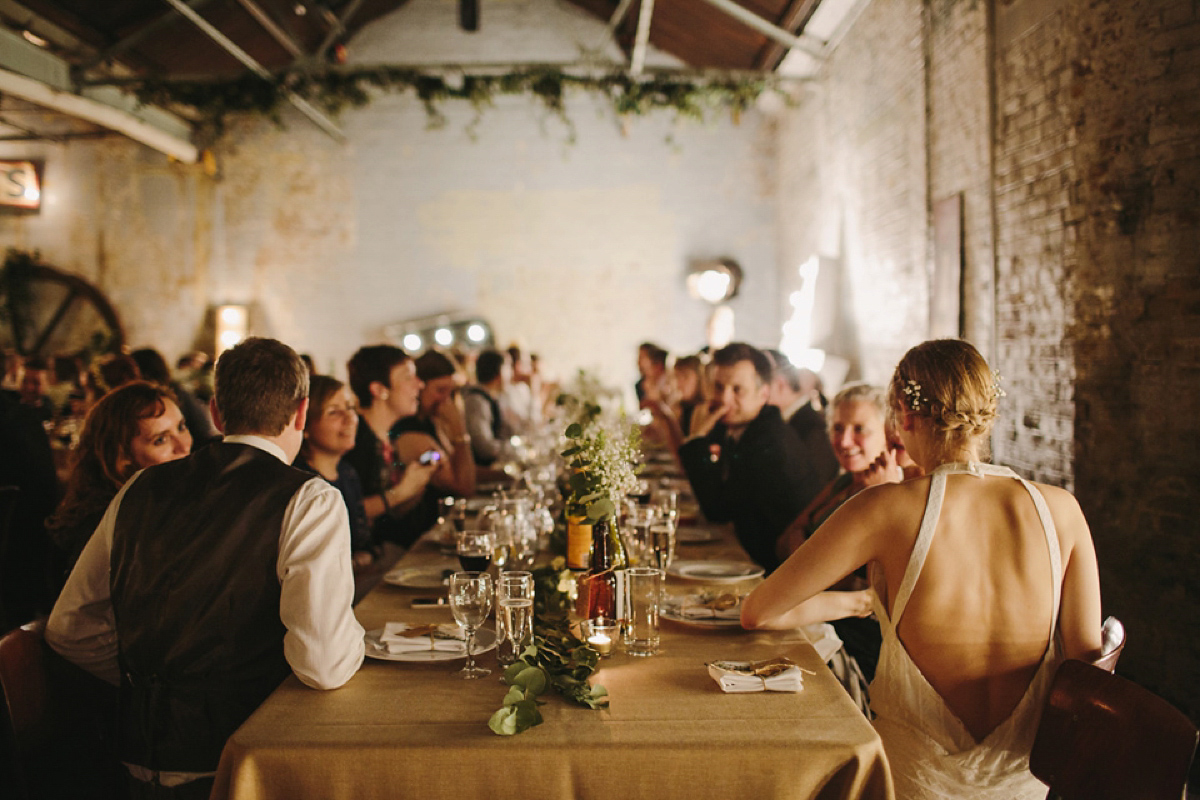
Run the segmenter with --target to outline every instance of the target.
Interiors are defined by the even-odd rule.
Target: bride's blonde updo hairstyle
[[[936,456],[949,457],[977,440],[982,457],[987,451],[987,437],[997,416],[997,398],[1003,395],[996,376],[976,349],[969,342],[953,339],[940,339],[925,342],[910,349],[897,366],[888,390],[888,412],[898,419],[904,410],[929,420],[929,428],[935,438]]]

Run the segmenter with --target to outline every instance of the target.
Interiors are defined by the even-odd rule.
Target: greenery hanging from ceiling
[[[226,116],[233,113],[260,113],[279,123],[281,108],[291,95],[309,101],[335,115],[346,108],[366,106],[376,92],[400,93],[411,92],[423,103],[431,128],[441,127],[447,122],[441,106],[448,101],[468,101],[476,111],[476,119],[498,96],[529,94],[573,130],[564,102],[568,91],[587,91],[608,101],[619,120],[660,110],[674,111],[676,118],[702,120],[711,112],[727,112],[736,123],[764,92],[776,91],[787,101],[778,79],[771,76],[753,76],[668,73],[652,73],[641,79],[620,71],[597,75],[575,74],[553,67],[528,67],[504,73],[473,74],[463,71],[428,72],[408,67],[379,66],[317,73],[292,72],[268,80],[251,74],[234,79],[217,81],[144,81],[135,90],[142,103],[159,105],[182,104],[194,108],[220,132]]]

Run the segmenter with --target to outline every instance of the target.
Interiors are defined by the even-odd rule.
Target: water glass
[[[491,670],[475,665],[473,650],[475,632],[486,619],[491,609],[494,596],[494,588],[491,576],[484,572],[454,572],[450,578],[449,601],[454,618],[467,633],[466,652],[466,665],[456,674],[465,679],[477,679],[490,674]]]
[[[533,614],[534,586],[532,573],[526,571],[506,571],[500,573],[497,585],[498,611],[496,618],[497,648],[497,658],[500,664],[506,666],[516,661],[533,640]]]
[[[653,508],[645,507],[633,507],[628,512],[625,528],[627,532],[626,547],[632,565],[640,565],[648,562],[650,551],[650,526],[655,523],[657,516]]]
[[[649,565],[665,572],[673,561],[676,543],[676,528],[673,522],[660,521],[649,525],[649,540],[648,557]]]
[[[624,633],[624,644],[626,652],[632,656],[649,656],[657,654],[659,647],[659,608],[664,574],[662,570],[651,567],[635,567],[625,571],[624,582],[626,623]]]
[[[663,487],[654,489],[651,494],[651,505],[663,519],[675,523],[678,516],[678,493],[675,489]]]

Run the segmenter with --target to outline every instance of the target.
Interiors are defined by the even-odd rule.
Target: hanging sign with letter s
[[[29,161],[0,160],[0,206],[18,208],[28,210],[40,209],[41,193],[39,172],[34,163]]]

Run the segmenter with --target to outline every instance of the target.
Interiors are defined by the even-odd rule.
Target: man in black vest
[[[798,436],[784,421],[778,408],[768,404],[773,367],[767,354],[745,343],[733,343],[715,352],[713,360],[715,364],[713,409],[690,439],[680,447],[679,457],[703,513],[710,522],[733,522],[736,536],[748,555],[769,572],[779,565],[774,543],[787,526],[822,488],[815,470],[805,454]]]
[[[133,797],[207,797],[225,740],[291,672],[314,689],[333,689],[347,682],[363,660],[363,631],[351,612],[354,584],[350,561],[347,511],[338,490],[321,478],[290,467],[301,445],[308,400],[308,372],[291,348],[275,340],[251,338],[226,352],[217,363],[213,416],[225,439],[184,459],[142,470],[118,493],[79,559],[48,622],[45,639],[65,658],[120,687],[120,752],[130,772]]]
[[[480,467],[491,467],[502,454],[505,443],[511,435],[511,428],[503,417],[500,399],[506,382],[507,356],[498,350],[488,349],[479,354],[475,364],[476,384],[466,387],[464,391],[464,413],[475,462]]]

